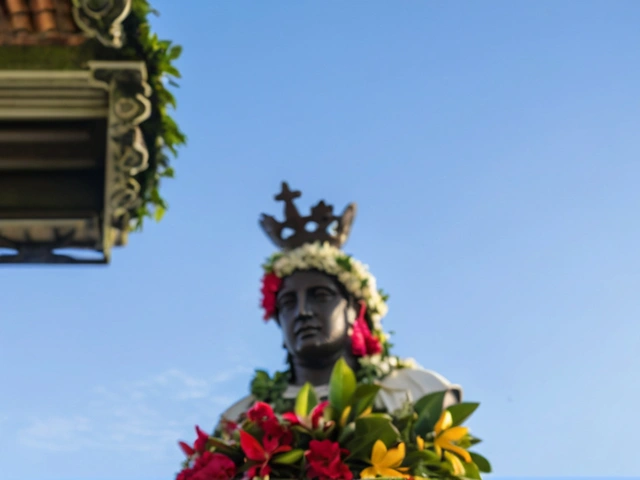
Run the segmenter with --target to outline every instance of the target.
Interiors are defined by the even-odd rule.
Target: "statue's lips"
[[[321,329],[319,327],[311,326],[306,326],[299,329],[295,332],[296,336],[301,339],[309,338],[315,336],[319,333]]]

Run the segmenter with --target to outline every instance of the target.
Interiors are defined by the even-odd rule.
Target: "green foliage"
[[[156,33],[152,33],[148,18],[157,12],[150,7],[148,0],[133,0],[131,13],[125,20],[123,24],[126,39],[121,54],[128,59],[145,61],[148,73],[148,81],[152,88],[151,102],[152,111],[149,119],[142,123],[141,128],[149,153],[149,168],[136,177],[141,186],[142,203],[139,208],[129,213],[136,229],[142,229],[144,218],[150,217],[160,221],[168,207],[166,201],[159,193],[161,178],[174,178],[175,172],[171,165],[171,158],[177,156],[178,148],[186,143],[186,137],[169,113],[170,109],[176,109],[176,100],[165,84],[177,87],[176,79],[181,77],[174,63],[182,54],[182,47],[167,40],[160,40]]]
[[[256,370],[256,374],[251,382],[250,389],[252,395],[258,400],[272,404],[277,411],[285,411],[292,407],[291,401],[283,398],[283,394],[289,384],[290,376],[289,372],[276,372],[272,379],[267,372],[260,370]]]
[[[298,416],[303,417],[307,416],[318,403],[317,395],[316,394],[310,383],[306,383],[300,390],[297,396],[294,409],[295,412]]]
[[[361,384],[356,387],[356,389],[351,400],[352,408],[349,420],[354,420],[364,413],[368,409],[373,407],[375,399],[380,389],[380,385],[366,384]]]
[[[452,426],[457,426],[462,424],[478,407],[480,403],[473,403],[468,402],[452,405],[446,409],[451,413],[452,419]]]
[[[356,378],[354,372],[350,369],[345,360],[341,358],[335,365],[331,377],[329,387],[329,399],[330,405],[336,415],[336,420],[340,418],[343,412],[350,404],[356,389]]]
[[[258,370],[251,384],[251,390],[256,399],[271,404],[277,419],[290,429],[293,435],[292,450],[276,454],[268,463],[272,468],[272,478],[303,478],[308,464],[305,454],[311,447],[311,440],[337,442],[345,450],[342,460],[355,476],[376,462],[372,456],[374,444],[380,439],[389,451],[399,448],[400,443],[404,443],[405,455],[397,466],[411,475],[436,480],[481,480],[482,474],[492,472],[489,460],[476,453],[468,451],[472,462],[466,462],[468,456],[459,454],[460,448],[466,450],[480,441],[465,429],[450,430],[465,421],[479,406],[475,403],[462,403],[446,408],[451,415],[451,422],[446,422],[436,430],[435,426],[443,411],[444,391],[425,395],[414,403],[408,400],[402,407],[392,412],[372,410],[379,392],[383,387],[378,382],[365,383],[342,358],[333,369],[328,392],[329,404],[321,414],[322,421],[311,421],[311,413],[321,399],[309,383],[301,387],[295,400],[285,405],[282,396],[289,383],[290,373],[278,373],[271,377],[264,371]],[[244,453],[238,444],[238,432],[233,439],[210,440],[208,447],[234,460],[240,474],[255,463],[245,461]],[[260,424],[246,419],[241,422],[241,429],[260,441],[265,438]]]
[[[479,454],[474,452],[469,452],[473,461],[478,468],[479,472],[486,473],[491,473],[492,469],[490,462],[486,458]]]
[[[278,455],[273,458],[273,462],[277,464],[290,465],[295,463],[301,460],[304,454],[304,450],[300,449],[293,449],[288,452],[284,453]]]
[[[374,445],[377,440],[381,440],[388,447],[394,445],[401,436],[392,422],[392,418],[387,415],[371,415],[356,420],[355,425],[355,435],[346,447],[350,452],[349,458],[364,460],[369,459]]]
[[[419,414],[415,424],[415,432],[423,437],[433,431],[434,427],[442,412],[443,403],[446,392],[442,391],[443,392],[436,392],[425,396],[418,400],[415,405],[415,411]]]
[[[343,255],[345,256],[340,256],[336,258],[336,263],[347,272],[351,272],[353,268],[352,265],[351,261],[351,257],[347,255]]]

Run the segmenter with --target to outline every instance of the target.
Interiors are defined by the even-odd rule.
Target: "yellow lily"
[[[401,443],[396,447],[388,450],[385,444],[381,440],[377,440],[373,447],[370,462],[372,466],[365,469],[360,473],[361,478],[375,478],[379,475],[384,477],[399,478],[397,477],[410,478],[406,473],[407,467],[400,467],[405,456],[405,444]]]
[[[423,438],[418,435],[416,438],[416,442],[417,444],[418,450],[424,450],[425,446],[425,442]]]
[[[453,474],[457,476],[465,474],[465,469],[461,461],[457,456],[445,451],[444,454],[445,459],[449,461],[453,468]]]
[[[468,432],[468,428],[459,426],[452,427],[453,420],[450,412],[445,410],[435,425],[434,430],[435,435],[434,444],[436,453],[442,457],[442,451],[445,450],[455,453],[464,459],[468,463],[472,462],[469,452],[455,444],[463,438]]]

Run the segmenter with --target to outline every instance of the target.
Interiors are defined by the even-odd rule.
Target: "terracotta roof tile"
[[[84,42],[87,38],[80,30],[73,21],[71,0],[0,0],[0,45],[37,45],[50,44],[77,45]]]

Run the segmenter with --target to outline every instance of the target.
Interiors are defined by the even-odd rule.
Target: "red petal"
[[[299,425],[302,423],[301,422],[299,418],[294,412],[287,412],[282,415],[283,419],[287,421],[293,425]]]
[[[260,469],[259,473],[261,478],[263,478],[268,477],[271,472],[271,468],[269,465],[265,464]]]
[[[314,429],[318,427],[319,421],[320,419],[323,415],[325,409],[328,405],[329,403],[328,401],[324,401],[319,404],[312,410],[311,414],[311,418],[312,426]]]
[[[192,456],[195,452],[195,450],[190,446],[184,442],[183,441],[179,441],[181,442],[178,442],[180,447],[185,454],[185,455],[190,456]]]
[[[274,455],[278,453],[281,453],[286,452],[292,450],[292,447],[288,445],[282,445],[275,449],[272,453],[272,455]]]
[[[240,441],[241,447],[248,459],[256,461],[262,462],[266,460],[266,454],[263,448],[257,439],[248,433],[244,431],[240,431]]]
[[[209,435],[200,428],[199,426],[195,426],[196,431],[198,438],[199,439],[203,439],[201,438],[208,439]]]

